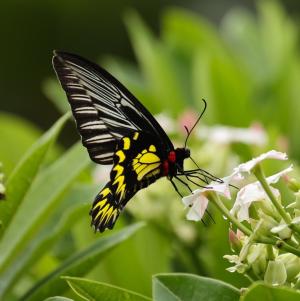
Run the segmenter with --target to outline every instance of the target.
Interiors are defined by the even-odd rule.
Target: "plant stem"
[[[275,258],[273,250],[273,246],[270,244],[269,244],[266,246],[267,250],[268,260],[271,261],[273,261]]]
[[[214,193],[208,193],[207,197],[223,214],[225,216],[240,230],[246,235],[249,236],[252,234],[251,230],[249,229],[240,222],[233,216],[231,215],[229,211],[225,206],[220,200],[218,196]]]
[[[276,198],[272,192],[269,185],[266,180],[266,178],[259,164],[253,169],[253,172],[256,177],[262,186],[264,190],[275,207],[285,222],[285,223],[289,225],[291,222],[291,218],[287,212],[284,209],[280,203]]]
[[[207,195],[207,197],[223,214],[225,216],[240,230],[245,234],[245,235],[250,236],[253,232],[236,219],[235,217],[231,215],[229,211],[221,201],[216,193],[210,192]],[[296,255],[300,258],[300,250],[283,241],[284,240],[279,240],[274,237],[268,237],[264,236],[254,240],[257,241],[255,242],[266,244],[273,245],[279,249]]]

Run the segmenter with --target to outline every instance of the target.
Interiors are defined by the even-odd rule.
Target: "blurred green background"
[[[300,109],[299,4],[295,1],[165,1],[121,1],[2,1],[0,12],[0,31],[2,43],[0,49],[0,85],[1,93],[0,110],[0,158],[6,178],[13,178],[10,182],[21,183],[12,171],[20,159],[29,148],[68,108],[66,99],[54,76],[51,64],[52,49],[59,49],[79,54],[106,67],[140,99],[153,114],[163,113],[175,126],[169,133],[177,145],[182,145],[184,140],[183,123],[202,110],[202,97],[209,103],[203,123],[211,126],[219,124],[248,128],[253,125],[267,133],[268,138],[264,144],[233,142],[224,143],[198,138],[205,129],[202,122],[189,143],[195,158],[202,167],[221,177],[228,174],[238,162],[273,148],[287,152],[296,161],[300,161]],[[221,257],[229,252],[228,229],[221,215],[211,209],[216,223],[201,224],[186,221],[181,201],[166,180],[161,180],[136,196],[116,225],[117,230],[138,221],[147,221],[147,225],[131,238],[108,252],[97,245],[105,237],[111,236],[114,232],[94,235],[90,229],[88,212],[94,196],[108,179],[109,170],[90,164],[88,155],[80,144],[70,147],[79,138],[71,122],[46,157],[41,155],[41,147],[48,148],[49,135],[36,146],[39,152],[30,152],[37,168],[29,167],[32,178],[23,188],[22,203],[9,212],[10,218],[1,230],[0,255],[0,280],[0,296],[16,301],[21,295],[26,300],[42,300],[53,293],[71,295],[66,285],[53,290],[62,280],[57,276],[64,275],[83,276],[121,286],[151,296],[151,275],[160,272],[188,272],[224,280],[239,287],[248,285],[247,280],[224,270],[230,265]],[[76,267],[61,274],[71,256],[80,252],[81,264],[74,260]],[[8,185],[8,191],[18,191],[20,185]],[[19,173],[26,178],[25,167]],[[90,244],[93,251],[85,252]],[[53,137],[58,133],[57,129],[52,131]],[[267,170],[276,170],[273,164]],[[57,268],[57,275],[50,274]]]
[[[135,9],[147,24],[151,28],[158,34],[161,22],[160,17],[165,9],[171,6],[186,7],[217,23],[229,9],[236,5],[254,8],[253,1],[218,1],[210,3],[206,1],[135,1],[62,1],[58,2],[52,1],[36,1],[30,0],[25,2],[16,0],[8,1],[3,0],[1,4],[0,15],[0,32],[1,36],[0,61],[1,68],[0,73],[1,109],[10,112],[19,114],[39,125],[44,129],[48,128],[58,116],[58,112],[47,100],[41,88],[41,84],[46,77],[53,76],[53,71],[50,63],[53,49],[59,49],[82,54],[82,55],[95,61],[105,55],[115,55],[133,62],[135,59],[124,22],[124,13],[129,9]],[[293,8],[292,1],[289,1],[289,10]]]

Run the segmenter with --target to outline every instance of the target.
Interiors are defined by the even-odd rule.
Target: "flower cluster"
[[[229,237],[231,248],[234,254],[223,256],[233,265],[228,268],[228,272],[237,272],[243,274],[251,280],[262,280],[273,285],[286,284],[297,287],[300,283],[300,218],[300,185],[295,179],[291,179],[288,175],[293,169],[292,165],[270,176],[266,177],[263,172],[260,163],[266,159],[287,160],[287,154],[272,150],[236,167],[230,176],[223,178],[224,183],[210,183],[208,188],[204,188],[194,191],[192,195],[183,198],[184,205],[188,208],[187,219],[197,221],[202,219],[209,203],[213,203],[230,222]],[[281,200],[281,191],[273,186],[283,177],[286,184],[294,194],[294,202],[285,207]],[[240,187],[230,211],[221,201],[220,197],[233,198],[229,188],[232,183]],[[250,182],[251,176],[255,176],[256,180]],[[236,232],[231,228],[237,228]]]

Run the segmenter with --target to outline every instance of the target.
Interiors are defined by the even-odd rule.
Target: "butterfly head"
[[[179,167],[183,170],[183,161],[188,158],[190,157],[190,150],[187,148],[176,148],[175,150],[176,158],[176,162]]]

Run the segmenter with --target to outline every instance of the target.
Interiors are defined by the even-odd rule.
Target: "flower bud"
[[[277,257],[277,260],[280,260],[284,264],[286,271],[287,275],[287,279],[289,282],[293,282],[294,281],[296,276],[300,273],[300,259],[299,257],[295,255],[290,253],[285,253],[287,254],[282,254]]]
[[[299,290],[300,288],[300,272],[296,277],[296,282],[293,288],[297,290]]]
[[[271,229],[271,232],[274,233],[278,234],[281,239],[284,240],[291,238],[292,234],[292,231],[288,226],[282,219],[280,224],[276,226]]]
[[[247,260],[249,265],[252,269],[256,275],[264,275],[266,269],[267,263],[267,256],[266,245],[260,244],[253,244],[249,249]]]
[[[229,240],[232,251],[239,253],[242,248],[242,242],[241,240],[243,235],[244,234],[240,231],[238,229],[236,234],[232,229],[229,229]]]
[[[298,192],[300,189],[300,182],[298,181],[294,178],[290,178],[289,176],[285,175],[283,178],[285,182],[286,182],[289,189],[295,192]]]
[[[257,238],[270,235],[269,234],[271,229],[278,225],[278,222],[272,217],[266,214],[261,210],[258,210],[259,221],[252,221],[252,228],[255,234],[256,239]]]
[[[264,280],[265,282],[274,286],[278,286],[283,284],[286,282],[287,278],[287,273],[284,264],[281,260],[276,260],[274,261],[269,261],[264,278]]]

